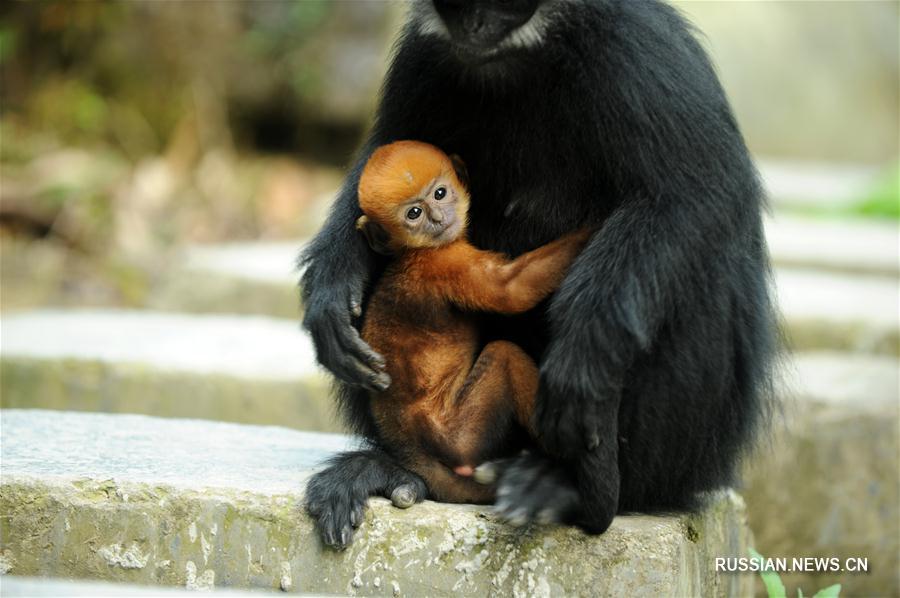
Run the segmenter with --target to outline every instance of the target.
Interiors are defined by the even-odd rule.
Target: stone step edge
[[[137,363],[68,358],[61,359],[1,355],[0,360],[0,404],[4,408],[44,409],[92,412],[141,414],[168,417],[208,419],[246,424],[287,426],[296,429],[329,432],[343,431],[330,396],[331,381],[325,374],[316,374],[290,379],[273,379],[230,374],[173,370]]]
[[[76,577],[207,589],[217,586],[251,587],[326,593],[398,595],[449,595],[458,592],[549,595],[591,593],[597,595],[737,595],[751,590],[753,577],[716,574],[712,570],[714,557],[745,549],[749,541],[742,499],[730,490],[716,495],[711,507],[701,515],[618,517],[605,535],[593,538],[571,528],[516,529],[494,521],[485,507],[423,503],[403,512],[382,499],[371,499],[366,519],[351,548],[341,554],[320,548],[310,521],[300,508],[300,494],[267,496],[224,488],[185,489],[111,480],[45,479],[19,474],[1,478],[0,502],[8,519],[3,531],[4,554],[10,561],[10,574]]]

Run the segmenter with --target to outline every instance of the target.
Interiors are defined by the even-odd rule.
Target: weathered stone
[[[761,451],[746,472],[745,494],[758,550],[767,557],[840,557],[842,564],[847,557],[868,557],[869,573],[784,573],[783,578],[791,596],[799,585],[807,595],[834,582],[843,584],[843,595],[890,596],[900,595],[900,461],[900,442],[898,438],[898,407],[900,366],[894,357],[821,353],[798,356],[788,369],[794,373],[786,385],[785,424],[778,428],[769,450]]]
[[[323,549],[300,505],[302,483],[312,464],[349,443],[346,437],[220,423],[54,412],[8,410],[3,412],[3,464],[0,506],[6,518],[2,531],[2,548],[14,575],[47,575],[193,587],[231,586],[356,595],[535,595],[539,596],[702,595],[745,595],[752,588],[753,576],[715,573],[714,557],[745,554],[749,539],[740,498],[729,491],[711,497],[710,507],[699,516],[619,516],[606,534],[593,538],[571,528],[549,527],[513,528],[495,520],[486,507],[424,503],[403,511],[394,508],[385,500],[375,498],[353,545],[345,553]]]
[[[900,355],[900,285],[896,277],[864,276],[846,276],[812,270],[782,268],[776,272],[777,300],[783,316],[790,346],[796,350],[832,349]]]
[[[117,598],[135,596],[153,597],[162,596],[166,597],[189,596],[197,597],[194,590],[172,587],[162,588],[158,586],[105,582],[78,581],[49,578],[7,576],[0,578],[3,597],[39,598],[82,597],[91,598],[104,597]],[[238,590],[216,589],[210,592],[216,596],[232,597],[243,596],[272,596],[277,594],[271,591],[242,589]]]
[[[256,317],[195,316],[125,311],[75,311],[71,312],[35,312],[8,316],[3,319],[3,350],[0,365],[0,388],[3,406],[153,414],[178,417],[201,417],[248,423],[277,424],[312,430],[338,430],[328,395],[328,381],[316,366],[312,347],[296,322]]]

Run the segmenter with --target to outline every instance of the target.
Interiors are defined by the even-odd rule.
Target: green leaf
[[[801,587],[797,589],[798,593],[798,598],[804,598]]]
[[[815,594],[814,594],[813,598],[838,598],[840,594],[841,584],[836,584],[822,589]]]
[[[760,571],[760,575],[766,588],[767,592],[769,598],[786,598],[786,590],[777,572],[773,571]],[[749,548],[750,555],[754,559],[764,563],[765,559],[762,555],[752,548]]]

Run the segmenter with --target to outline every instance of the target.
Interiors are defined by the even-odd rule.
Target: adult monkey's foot
[[[324,544],[342,550],[352,542],[354,531],[362,523],[369,496],[383,496],[390,499],[394,505],[400,508],[407,508],[427,497],[427,489],[421,478],[397,465],[387,456],[376,450],[345,452],[330,460],[328,467],[312,476],[307,486],[305,500],[306,509],[313,519]]]
[[[574,484],[558,465],[546,457],[536,454],[527,454],[514,458],[482,464],[475,471],[474,478],[481,483],[497,483],[497,500],[494,511],[501,517],[514,525],[523,525],[530,522],[547,523],[555,522],[568,523],[573,521],[577,514],[579,505],[579,496]]]

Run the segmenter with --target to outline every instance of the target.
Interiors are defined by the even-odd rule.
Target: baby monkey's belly
[[[422,333],[418,339],[407,339],[402,343],[396,338],[380,343],[373,338],[372,347],[384,356],[392,383],[385,392],[374,393],[372,397],[372,410],[381,432],[390,432],[392,438],[411,440],[420,435],[428,424],[439,427],[443,422],[452,417],[457,406],[456,401],[477,356],[478,346],[477,330],[471,325],[458,325],[439,334]]]

